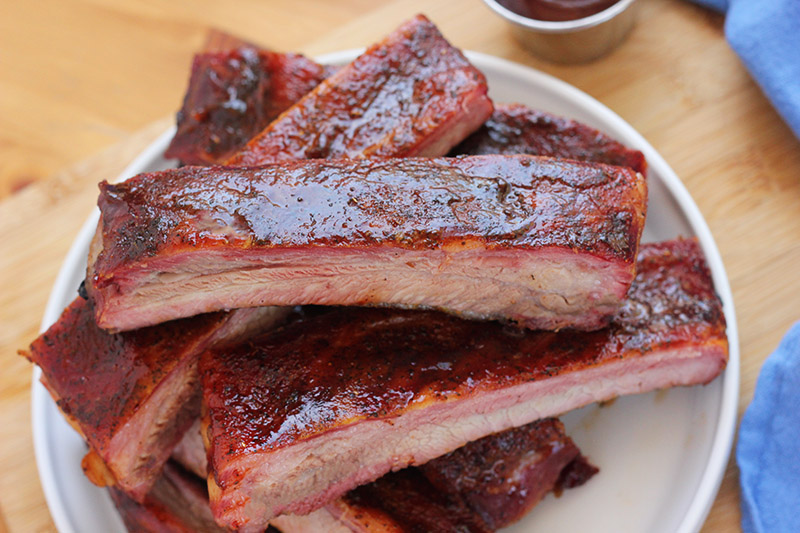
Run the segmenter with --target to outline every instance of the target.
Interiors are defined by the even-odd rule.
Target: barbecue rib
[[[583,468],[584,476],[577,483],[582,484],[596,473],[597,469],[589,464],[572,441],[564,432],[563,425],[556,419],[545,419],[525,426],[485,437],[424,465],[418,469],[413,467],[385,475],[373,483],[356,488],[342,498],[307,516],[326,514],[352,531],[363,533],[373,533],[378,531],[411,532],[419,531],[449,533],[454,531],[475,532],[491,532],[520,520],[550,490],[560,490],[561,473]],[[275,524],[287,533],[300,530],[286,525],[307,518],[292,516],[275,518]]]
[[[595,329],[607,324],[628,289],[634,273],[634,260],[644,220],[646,189],[643,177],[626,168],[524,156],[480,156],[451,159],[323,160],[294,161],[254,168],[189,167],[142,175],[117,185],[102,183],[99,200],[102,216],[90,257],[89,292],[96,305],[98,325],[109,330],[127,330],[200,313],[224,309],[268,305],[382,305],[434,308],[468,317],[510,319],[528,327]]]
[[[233,166],[255,165],[278,160],[311,158],[441,156],[479,127],[491,114],[492,106],[483,74],[471,65],[459,50],[451,46],[427,18],[419,14],[327,79],[285,112],[227,162]]]
[[[461,501],[491,531],[507,526],[519,520],[550,491],[559,492],[565,488],[565,478],[572,473],[570,488],[581,485],[599,471],[589,463],[572,440],[566,435],[563,424],[556,418],[547,418],[526,425],[482,438],[423,465],[419,469],[435,489],[455,500]]]
[[[373,483],[356,488],[339,499],[308,515],[282,515],[271,522],[284,533],[350,531],[363,533],[433,531],[487,532],[507,526],[521,518],[547,493],[581,485],[599,471],[584,458],[558,419],[544,419],[530,424],[485,437],[417,468],[413,467],[385,475]],[[206,465],[198,460],[204,453],[199,427],[187,432],[181,445],[176,448],[173,459],[182,464],[191,464],[190,471],[206,478]],[[572,476],[570,487],[564,487],[566,476]]]
[[[728,360],[724,315],[697,242],[689,240],[642,246],[635,283],[610,328],[588,333],[565,331],[559,333],[517,330],[495,323],[474,323],[437,313],[374,309],[343,308],[295,322],[235,349],[206,352],[201,359],[209,457],[212,473],[209,479],[212,508],[219,523],[246,531],[259,531],[271,518],[284,513],[305,514],[392,470],[426,462],[484,436],[610,398],[673,386],[707,383],[720,373]]]
[[[548,156],[629,167],[644,175],[647,167],[646,160],[640,151],[630,149],[604,134],[582,123],[553,115],[518,104],[496,105],[492,115],[483,126],[453,149],[449,155],[484,155],[499,154],[506,155],[523,154]]]
[[[92,450],[83,463],[88,475],[95,483],[105,479],[116,483],[135,498],[141,499],[155,480],[176,443],[199,413],[199,388],[197,365],[200,352],[214,344],[234,340],[274,323],[287,312],[279,308],[257,308],[205,315],[126,333],[110,334],[96,326],[91,304],[79,296],[62,314],[58,321],[31,344],[30,351],[22,353],[42,369],[42,381],[72,425],[82,434]]]
[[[177,113],[177,131],[165,153],[165,157],[176,158],[185,164],[206,165],[222,163],[236,153],[253,137],[260,132],[284,111],[293,105],[335,70],[315,63],[301,55],[278,53],[243,45],[236,50],[198,54],[194,58],[188,87],[181,110]]]

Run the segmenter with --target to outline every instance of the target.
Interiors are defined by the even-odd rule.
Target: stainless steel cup
[[[637,5],[635,0],[621,0],[603,11],[587,17],[566,21],[546,21],[527,18],[512,11],[499,4],[496,0],[484,0],[485,4],[510,23],[512,31],[520,42],[536,55],[549,61],[561,63],[578,63],[591,61],[607,54],[623,42],[633,27]]]

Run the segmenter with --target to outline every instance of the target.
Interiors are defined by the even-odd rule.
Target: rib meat
[[[522,154],[547,156],[629,167],[644,175],[647,167],[646,160],[640,151],[631,149],[600,132],[582,123],[529,108],[521,104],[497,105],[492,115],[484,125],[451,151],[451,155],[482,155],[501,154],[505,155]]]
[[[210,464],[213,474],[209,479],[212,508],[219,523],[246,531],[258,531],[270,519],[282,513],[305,514],[390,471],[424,463],[487,435],[614,397],[674,386],[707,383],[720,373],[728,360],[724,316],[697,242],[689,240],[642,246],[635,283],[610,327],[597,332],[551,332],[516,330],[498,323],[464,321],[444,314],[381,309],[343,308],[297,321],[235,349],[206,351],[201,362]]]
[[[597,329],[608,323],[628,289],[634,274],[634,260],[644,220],[646,193],[645,180],[631,169],[526,156],[478,156],[466,158],[309,161],[294,161],[254,168],[189,167],[142,175],[116,185],[102,183],[99,201],[102,217],[90,263],[90,293],[97,307],[97,323],[108,330],[126,330],[214,310],[265,305],[385,305],[439,309],[466,317],[510,319],[528,327]]]
[[[571,476],[570,488],[584,483],[598,471],[583,457],[575,444],[566,434],[560,421],[550,418],[482,438],[418,468],[413,467],[385,475],[373,483],[356,488],[337,500],[307,515],[283,515],[275,518],[271,523],[285,533],[349,531],[368,533],[392,532],[441,531],[487,532],[507,526],[521,518],[549,491],[559,492],[564,488],[565,478]],[[206,463],[197,460],[205,454],[198,426],[186,433],[181,445],[176,448],[173,458],[201,477],[206,477]]]
[[[198,417],[172,451],[171,459],[188,471],[203,479],[207,478],[208,474],[208,466],[206,452],[201,433],[201,421]]]
[[[271,122],[315,87],[334,70],[316,63],[301,55],[278,53],[242,45],[234,50],[197,54],[193,61],[189,84],[181,109],[177,115],[177,131],[165,153],[165,157],[176,158],[185,164],[196,165],[218,164],[230,158]]]
[[[273,323],[287,312],[281,308],[260,308],[205,315],[126,333],[110,334],[96,326],[91,304],[78,296],[62,314],[58,321],[31,344],[30,351],[22,353],[42,369],[42,381],[72,425],[83,435],[92,450],[83,463],[91,480],[116,483],[135,498],[141,499],[155,480],[174,446],[199,413],[199,384],[197,370],[198,355],[209,346],[243,337],[250,332]]]
[[[564,432],[563,425],[556,419],[550,418],[480,439],[418,468],[411,467],[382,477],[374,482],[354,489],[340,499],[309,515],[279,517],[273,522],[286,533],[300,532],[301,528],[287,526],[311,517],[319,521],[321,515],[327,514],[337,523],[345,525],[348,530],[361,533],[390,532],[491,532],[516,522],[535,506],[547,492],[560,489],[559,481],[563,473],[582,468],[585,474],[579,482],[584,483],[598,471],[580,453],[579,449]]]
[[[383,532],[391,533],[412,532],[443,533],[460,532],[489,533],[490,531],[473,512],[460,501],[451,498],[435,489],[416,468],[409,468],[383,476],[374,482],[351,491],[342,498],[307,516],[282,516],[274,519],[274,524],[285,533],[296,533],[313,530],[303,524],[311,519],[318,523],[322,521],[323,516],[327,518],[326,522],[340,526],[342,530],[362,533]]]
[[[254,165],[277,160],[311,158],[441,156],[480,126],[491,114],[492,106],[483,74],[471,65],[459,50],[451,46],[427,18],[419,14],[327,79],[285,112],[227,162],[232,165]]]
[[[508,430],[475,441],[419,467],[424,476],[434,488],[454,501],[458,501],[478,517],[488,530],[493,531],[518,521],[550,491],[560,492],[564,488],[565,478],[570,477],[571,488],[581,485],[599,471],[581,454],[579,449],[566,434],[562,423],[556,418],[546,418],[521,427]]]

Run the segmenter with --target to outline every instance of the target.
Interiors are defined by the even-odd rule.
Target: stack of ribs
[[[547,494],[582,485],[598,472],[554,417],[588,404],[662,388],[710,383],[728,361],[725,319],[700,247],[692,238],[639,245],[646,214],[646,163],[642,154],[583,124],[517,105],[493,105],[484,76],[422,16],[416,16],[343,68],[321,66],[299,55],[270,52],[249,45],[197,55],[168,156],[180,158],[181,168],[142,174],[118,184],[100,183],[101,221],[90,247],[87,276],[75,301],[23,354],[42,368],[42,381],[89,448],[82,467],[93,482],[108,487],[129,531],[347,532],[494,531],[520,519]]]

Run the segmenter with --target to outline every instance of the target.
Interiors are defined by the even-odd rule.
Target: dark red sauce
[[[565,21],[581,19],[598,13],[610,7],[620,0],[498,0],[499,4],[515,13],[531,19],[547,21]]]

